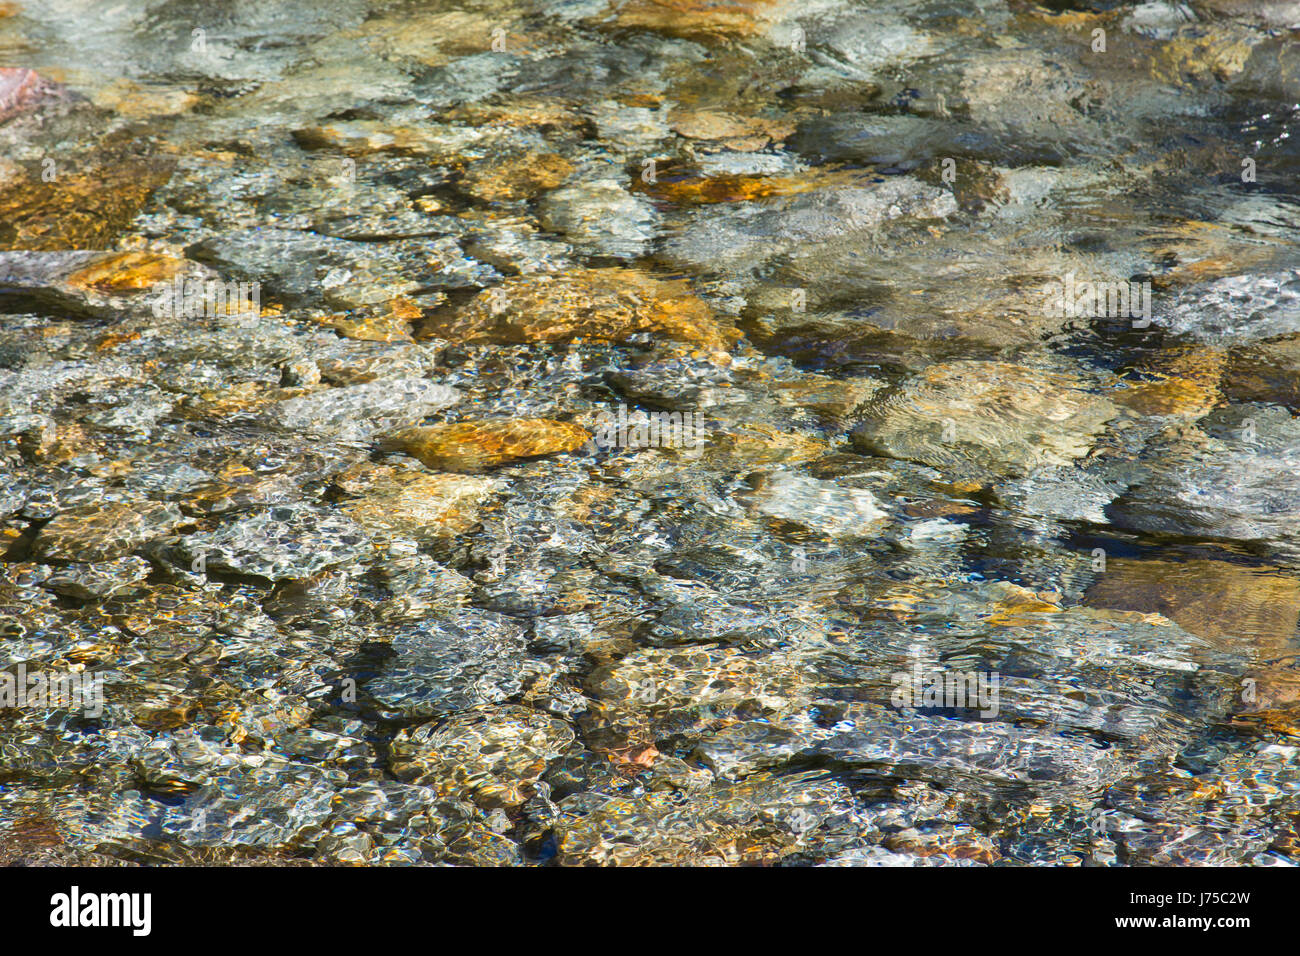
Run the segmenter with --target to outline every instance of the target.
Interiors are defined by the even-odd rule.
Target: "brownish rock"
[[[1161,45],[1152,60],[1150,68],[1154,78],[1168,86],[1184,88],[1214,82],[1226,82],[1242,72],[1258,39],[1251,29],[1236,24],[1214,23],[1193,34],[1181,33]]]
[[[963,159],[960,175],[951,184],[944,179],[945,168],[942,158],[936,158],[916,169],[917,178],[933,186],[950,187],[954,197],[962,208],[979,212],[989,205],[1001,205],[1010,201],[1011,192],[1003,175],[996,166],[970,159]]]
[[[411,322],[420,318],[422,310],[406,297],[395,297],[382,306],[367,307],[342,315],[331,316],[319,320],[347,338],[365,341],[392,342],[412,342]]]
[[[695,295],[685,281],[658,279],[628,268],[577,269],[562,276],[535,275],[511,278],[495,288],[485,290],[460,308],[441,311],[425,322],[421,334],[460,343],[509,343],[560,344],[580,338],[620,343],[635,334],[645,332],[723,353],[740,335],[717,324],[706,304]]]
[[[207,514],[213,514],[247,509],[260,505],[286,504],[299,500],[301,492],[291,479],[283,475],[262,476],[247,470],[245,474],[233,474],[224,480],[207,483],[192,490],[187,496],[185,506],[189,511]]]
[[[167,732],[187,725],[199,706],[197,701],[177,695],[170,695],[164,699],[153,701],[135,708],[133,714],[134,723],[143,729],[155,732]]]
[[[106,248],[125,231],[153,192],[169,180],[175,159],[144,155],[124,145],[106,146],[90,158],[78,163],[69,161],[52,182],[46,182],[38,175],[28,175],[8,183],[0,193],[0,249],[61,250]]]
[[[24,814],[0,831],[0,866],[60,866],[75,865],[79,862],[74,850],[65,844],[64,833],[58,822],[52,818],[36,814]]]
[[[578,111],[558,101],[543,97],[521,96],[509,98],[504,103],[469,103],[452,108],[446,115],[446,121],[476,128],[491,127],[505,127],[514,129],[535,128],[550,131],[562,131],[567,132],[579,130],[587,123],[587,119]]]
[[[1294,636],[1300,616],[1300,579],[1274,568],[1259,568],[1219,561],[1197,559],[1183,562],[1116,558],[1107,560],[1106,569],[1087,591],[1084,602],[1093,607],[1161,614],[1197,636],[1216,642],[1239,641],[1245,646],[1280,652]]]
[[[200,390],[196,395],[189,396],[181,403],[180,410],[185,415],[208,420],[223,420],[234,416],[253,414],[284,398],[286,393],[293,394],[294,390],[270,388],[259,381],[240,382],[225,388]]]
[[[772,120],[759,117],[737,116],[722,111],[706,110],[677,110],[672,114],[671,125],[676,133],[690,139],[723,143],[729,148],[742,151],[752,151],[764,148],[772,143],[779,143],[795,132],[795,123],[783,120]]]
[[[575,168],[571,162],[554,153],[531,152],[522,155],[493,158],[473,165],[464,174],[462,188],[467,194],[484,201],[503,201],[529,199],[546,190],[556,188],[572,174]]]
[[[402,452],[416,458],[432,469],[454,472],[475,472],[513,461],[578,450],[590,440],[588,432],[576,425],[547,419],[513,419],[496,421],[467,422],[410,428],[388,435],[383,442],[384,449]]]
[[[501,22],[478,11],[471,12],[463,10],[438,11],[402,10],[398,15],[373,17],[344,35],[354,37],[386,59],[400,61],[411,59],[430,67],[442,66],[456,58],[492,51],[494,39],[503,42],[505,51],[519,53],[547,41],[547,33],[554,29],[544,23],[533,23],[526,29],[515,27],[508,21]]]
[[[2,67],[0,71],[0,123],[32,108],[44,99],[59,95],[60,87],[30,69],[22,68]]]
[[[1300,409],[1300,335],[1274,339],[1235,351],[1225,374],[1224,390],[1233,400],[1245,402],[1258,401],[1284,404],[1294,412]]]
[[[805,435],[786,431],[759,423],[748,423],[713,435],[705,452],[709,466],[743,469],[772,464],[797,464],[820,458],[830,450],[824,442]]]
[[[107,560],[125,555],[146,542],[165,535],[186,521],[174,506],[155,502],[132,503],[106,502],[72,508],[57,515],[40,530],[33,543],[33,552],[42,558],[80,562]]]
[[[1189,418],[1201,418],[1223,399],[1219,387],[1226,363],[1226,354],[1220,349],[1202,346],[1173,348],[1157,354],[1144,370],[1155,376],[1157,380],[1136,385],[1112,396],[1116,403],[1130,408],[1144,415],[1176,415]]]
[[[791,186],[789,180],[759,175],[728,174],[708,177],[702,176],[687,176],[671,179],[660,179],[652,184],[635,184],[636,190],[646,192],[656,197],[681,205],[703,205],[728,202],[744,202],[771,196],[786,195],[803,190]]]
[[[698,39],[713,37],[748,38],[764,34],[795,6],[786,0],[630,0],[620,7],[613,25],[619,28],[643,28],[673,36]]]
[[[392,742],[392,772],[399,780],[417,783],[445,796],[468,799],[486,809],[515,808],[533,795],[535,783],[545,771],[548,763],[563,752],[574,740],[572,726],[548,714],[520,707],[508,706],[459,714],[447,720],[401,731]]]
[[[66,282],[74,288],[89,289],[109,294],[127,294],[152,288],[157,283],[170,281],[187,269],[189,264],[185,259],[144,251],[131,251],[119,253],[112,253],[97,259],[66,277]]]
[[[637,179],[631,186],[632,190],[680,205],[703,205],[730,202],[744,202],[768,197],[793,195],[839,185],[854,185],[861,180],[855,173],[838,170],[828,172],[818,169],[787,176],[756,174],[728,174],[706,175],[696,166],[667,161],[660,166],[655,182],[649,184]],[[733,149],[756,149],[765,144],[766,139],[755,146],[751,140],[726,140],[724,144]],[[773,126],[773,130],[780,132],[779,127]]]
[[[57,464],[94,450],[94,445],[84,428],[76,422],[51,422],[48,426],[33,429],[23,434],[19,442],[19,446],[24,455],[33,462],[45,464]]]
[[[429,534],[440,536],[466,532],[476,523],[479,505],[501,485],[496,480],[457,474],[425,474],[367,462],[349,469],[336,477],[335,483],[342,491],[359,495],[358,499],[342,504],[340,509],[375,538],[388,534],[399,534],[418,538]]]
[[[18,304],[20,309],[50,310],[61,317],[98,317],[120,319],[127,313],[152,310],[161,298],[151,291],[157,282],[172,292],[171,280],[200,282],[216,274],[205,266],[165,254],[145,251],[103,252],[76,250],[0,251],[0,295]],[[99,349],[112,350],[135,331],[113,332],[96,344]]]
[[[1088,390],[1087,383],[1075,376],[1000,362],[960,361],[930,365],[919,375],[895,389],[883,391],[868,403],[862,423],[851,433],[855,446],[862,452],[921,462],[962,480],[985,478],[990,471],[1005,475],[1024,475],[1043,465],[1065,465],[1087,454],[1104,425],[1119,412],[1111,400]]]
[[[868,400],[884,387],[883,382],[865,377],[834,379],[818,374],[807,374],[797,381],[773,383],[773,394],[776,401],[785,406],[807,409],[830,418],[844,418]]]
[[[1243,684],[1243,700],[1235,717],[1235,723],[1291,736],[1300,736],[1300,674],[1293,659],[1272,663],[1247,675],[1244,679],[1254,681],[1254,685]]]
[[[1199,559],[1182,562],[1154,560],[1113,559],[1085,596],[1085,602],[1094,607],[1160,613],[1188,631],[1211,642],[1247,653],[1257,662],[1243,676],[1234,719],[1240,725],[1300,736],[1300,672],[1294,668],[1293,640],[1300,617],[1300,579],[1281,570]]]
[[[187,90],[170,88],[145,87],[125,78],[120,78],[92,94],[91,101],[95,106],[112,111],[130,119],[142,120],[185,113],[199,101],[198,95]]]

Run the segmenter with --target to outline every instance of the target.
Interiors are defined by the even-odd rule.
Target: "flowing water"
[[[1238,0],[1177,3],[798,0],[228,0],[2,0],[0,11],[0,855],[6,862],[141,863],[999,865],[1292,864],[1300,846],[1300,187],[1300,3]]]

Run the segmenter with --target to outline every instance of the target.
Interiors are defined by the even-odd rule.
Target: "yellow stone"
[[[66,160],[52,183],[30,174],[9,182],[0,193],[0,249],[47,251],[107,248],[127,229],[154,190],[169,180],[175,161],[169,158],[142,157],[123,144],[106,145],[89,160]]]
[[[411,322],[420,318],[422,312],[415,303],[404,297],[395,297],[378,309],[365,308],[343,315],[335,315],[317,320],[348,338],[356,340],[386,342],[412,342]]]
[[[1196,636],[1218,643],[1242,642],[1244,649],[1263,649],[1270,653],[1281,653],[1288,647],[1300,619],[1300,579],[1276,569],[1253,567],[1212,560],[1167,561],[1163,560],[1112,558],[1085,595],[1084,602],[1094,607],[1162,614]]]
[[[1273,339],[1245,348],[1234,350],[1229,368],[1225,376],[1224,390],[1234,401],[1255,401],[1284,404],[1294,412],[1300,409],[1300,337],[1292,335]]]
[[[186,269],[187,260],[151,252],[132,251],[111,254],[96,260],[67,277],[67,282],[75,288],[90,289],[111,294],[127,294],[149,289],[159,282],[169,282]]]
[[[992,587],[1001,593],[996,606],[998,610],[985,621],[990,624],[1012,627],[1033,625],[1041,622],[1041,615],[1061,613],[1062,609],[1059,595],[1046,592],[1035,592],[1009,582],[996,582]]]
[[[838,171],[829,172],[815,171],[797,176],[776,176],[741,174],[724,174],[707,177],[692,169],[678,167],[666,162],[660,169],[654,183],[634,182],[632,188],[656,198],[683,205],[701,205],[725,202],[739,202],[774,196],[794,195],[836,185],[852,185],[861,178],[854,174]]]
[[[588,432],[576,425],[547,419],[512,419],[496,421],[466,422],[404,429],[387,437],[382,444],[387,450],[400,451],[416,458],[432,469],[455,472],[474,472],[513,461],[578,450],[590,440]]]
[[[744,151],[754,151],[784,140],[795,132],[795,124],[785,120],[774,120],[757,117],[739,116],[716,110],[678,110],[672,114],[671,125],[675,132],[689,139],[721,142],[733,149]]]
[[[120,78],[111,84],[95,92],[91,98],[95,106],[112,111],[131,119],[146,119],[180,114],[186,112],[198,102],[198,95],[186,90],[149,88],[141,86],[128,79]]]
[[[477,12],[452,10],[440,12],[405,11],[397,16],[387,16],[370,19],[349,33],[386,58],[393,59],[412,58],[428,66],[436,67],[451,62],[453,58],[489,52],[495,39],[504,43],[505,52],[523,52],[538,43],[535,28],[526,31]]]
[[[713,463],[728,461],[741,468],[770,464],[792,464],[808,462],[826,455],[831,449],[825,442],[800,434],[787,432],[759,423],[749,423],[737,429],[712,436],[709,451]],[[690,455],[690,449],[679,454]]]
[[[645,192],[680,205],[702,205],[726,202],[742,202],[791,192],[782,181],[772,177],[749,175],[723,175],[712,177],[692,177],[674,180],[662,179],[644,188]]]
[[[239,414],[250,414],[286,397],[286,391],[269,388],[260,382],[251,381],[238,383],[223,389],[205,390],[194,396],[187,397],[182,407],[197,417],[218,420]]]
[[[533,152],[522,155],[496,158],[472,165],[466,172],[462,184],[464,191],[478,199],[486,201],[499,201],[529,199],[544,191],[558,187],[572,174],[575,168],[573,164],[557,154]]]
[[[464,533],[476,523],[479,504],[500,486],[495,480],[456,474],[433,475],[401,471],[392,467],[366,463],[349,469],[336,479],[336,484],[344,491],[361,492],[361,497],[342,505],[340,509],[374,536],[388,534],[429,533],[444,535]]]
[[[425,322],[421,335],[446,339],[455,343],[504,343],[561,344],[580,338],[618,343],[637,333],[645,332],[723,353],[740,335],[717,324],[708,306],[694,294],[684,280],[662,280],[628,268],[601,269],[577,269],[560,276],[538,275],[514,277],[494,288],[485,290],[461,308],[442,310]]]
[[[446,122],[462,123],[475,128],[490,127],[503,127],[512,129],[535,128],[562,131],[573,131],[583,126],[588,121],[580,113],[560,102],[542,97],[520,97],[501,104],[475,103],[454,107],[447,113]]]
[[[1194,35],[1181,33],[1159,47],[1151,62],[1151,74],[1157,81],[1175,86],[1184,86],[1190,83],[1225,82],[1242,71],[1256,41],[1253,31],[1230,24],[1211,24],[1209,28]]]
[[[780,0],[631,0],[620,7],[614,25],[618,28],[643,28],[674,36],[693,38],[724,37],[753,37],[766,33],[792,5]]]
[[[1293,640],[1300,617],[1300,580],[1283,570],[1204,559],[1181,561],[1117,559],[1107,561],[1107,568],[1085,594],[1085,602],[1095,607],[1128,609],[1130,613],[1147,612],[1163,615],[1191,633],[1222,647],[1251,655],[1259,664],[1244,674],[1242,694],[1235,723],[1290,735],[1300,734],[1300,679],[1289,665],[1294,653]],[[1253,691],[1251,698],[1246,697],[1247,686]]]
[[[1146,370],[1163,380],[1139,384],[1113,395],[1113,400],[1144,415],[1179,415],[1197,419],[1206,414],[1223,399],[1219,387],[1227,361],[1226,353],[1220,349],[1202,346],[1193,346],[1172,349],[1159,353]]]

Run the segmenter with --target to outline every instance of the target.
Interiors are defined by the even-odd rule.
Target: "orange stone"
[[[76,288],[91,289],[110,294],[126,294],[152,288],[156,283],[171,281],[186,268],[186,260],[155,253],[139,251],[110,254],[93,262],[67,277],[67,283]]]
[[[1219,387],[1228,357],[1223,350],[1209,347],[1194,346],[1172,349],[1157,355],[1147,371],[1159,377],[1159,381],[1143,383],[1112,395],[1114,401],[1145,415],[1179,415],[1197,419],[1206,414],[1223,399]]]
[[[485,290],[460,308],[442,310],[425,322],[421,335],[446,339],[456,343],[499,343],[561,344],[580,338],[620,343],[636,333],[647,332],[671,340],[689,343],[723,353],[740,335],[717,324],[708,306],[693,293],[686,281],[658,279],[629,268],[577,269],[561,276],[534,275],[511,278],[495,288]]]
[[[176,161],[172,158],[140,155],[129,143],[104,143],[96,153],[83,160],[69,160],[59,167],[58,179],[48,183],[31,174],[8,181],[0,192],[0,249],[48,251],[107,248],[127,230],[154,191],[169,180]]]
[[[390,466],[366,464],[349,469],[335,479],[335,484],[343,491],[358,494],[358,498],[343,504],[340,509],[376,538],[389,534],[422,534],[445,535],[464,533],[476,523],[479,506],[500,484],[492,479],[453,474],[428,474],[401,471]]]
[[[472,165],[464,175],[462,187],[467,194],[484,201],[501,201],[533,198],[541,192],[558,187],[572,174],[575,168],[573,164],[557,154],[532,152],[521,155],[493,159]]]
[[[345,315],[336,315],[320,319],[321,323],[330,327],[346,338],[364,341],[391,342],[412,342],[411,322],[420,318],[422,311],[415,303],[404,297],[395,297],[379,308],[364,308]]]
[[[404,429],[389,436],[382,442],[385,450],[400,451],[416,458],[432,469],[455,472],[475,472],[512,461],[579,450],[591,439],[587,431],[573,424],[545,419],[514,419],[495,421],[466,422]]]
[[[779,0],[630,0],[619,9],[615,27],[620,28],[644,28],[674,36],[700,38],[713,36],[750,37],[765,33],[780,17],[784,9],[794,9],[795,5]]]

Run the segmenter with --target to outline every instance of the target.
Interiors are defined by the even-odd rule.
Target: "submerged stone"
[[[1234,540],[1250,544],[1289,563],[1300,560],[1300,531],[1288,517],[1295,512],[1300,492],[1300,428],[1285,410],[1264,406],[1236,406],[1218,410],[1204,419],[1206,432],[1165,433],[1148,448],[1146,466],[1140,479],[1109,509],[1112,521],[1118,526],[1146,532],[1184,537]]]
[[[423,379],[392,378],[333,388],[323,388],[305,395],[279,401],[266,412],[267,419],[279,427],[295,431],[348,440],[365,440],[377,432],[406,424],[412,424],[459,401],[462,395],[453,388]]]
[[[237,574],[258,576],[275,581],[307,577],[327,568],[352,562],[362,554],[369,540],[361,527],[341,514],[303,504],[294,504],[268,508],[225,524],[213,531],[189,535],[180,542],[185,555],[200,567]]]
[[[504,0],[462,11],[375,0],[244,3],[194,34],[194,2],[151,2],[148,16],[89,17],[69,0],[0,3],[5,48],[40,69],[0,72],[0,655],[6,668],[104,677],[104,711],[13,706],[0,721],[0,856],[25,863],[203,865],[1273,865],[1298,862],[1297,506],[1296,196],[1296,2],[979,4],[847,4],[840,0]],[[260,285],[257,312],[156,310],[155,285],[187,278]],[[1135,287],[1151,289],[1149,326],[1115,312]],[[1084,309],[1052,311],[1071,281],[1088,282]]]
[[[540,204],[541,221],[547,228],[563,235],[576,246],[593,254],[627,258],[635,258],[645,253],[654,237],[655,210],[650,204],[628,192],[621,184],[613,180],[598,180],[570,185],[550,192]]]
[[[622,342],[639,333],[700,346],[713,351],[725,351],[737,336],[716,322],[708,306],[693,294],[688,284],[680,280],[662,280],[634,270],[613,268],[576,270],[561,276],[533,276],[514,278],[481,293],[460,309],[443,311],[424,323],[423,333],[457,343],[491,342],[508,343],[561,344],[580,338],[595,341]]]
[[[796,6],[785,0],[634,0],[619,6],[616,28],[635,28],[655,30],[669,35],[701,39],[728,37],[749,38],[763,35],[784,18],[796,12]]]
[[[833,483],[789,472],[776,472],[751,478],[754,488],[752,499],[756,510],[763,515],[799,524],[811,530],[833,535],[867,536],[879,531],[888,514],[880,508],[871,491],[842,487]]]
[[[155,538],[163,537],[184,523],[185,519],[174,505],[152,502],[137,503],[106,502],[79,506],[62,511],[41,529],[33,543],[33,551],[43,558],[80,563],[109,560],[124,556]]]
[[[1300,331],[1300,271],[1291,271],[1262,275],[1247,274],[1227,277],[1180,292],[1165,309],[1157,310],[1155,322],[1173,332],[1188,335],[1198,340],[1216,343],[1232,343],[1247,342]]]
[[[501,157],[481,162],[470,167],[464,175],[461,188],[476,199],[491,202],[531,199],[543,191],[555,189],[576,170],[572,163],[555,153],[527,153],[520,156]]]
[[[57,85],[29,68],[5,67],[0,69],[0,123],[33,109],[43,101],[60,95],[61,91]]]
[[[335,479],[340,487],[361,492],[360,497],[342,504],[340,509],[373,536],[399,534],[417,538],[428,535],[448,536],[469,530],[476,522],[478,507],[488,495],[500,488],[500,482],[466,475],[428,475],[401,471],[387,466],[372,466],[364,469],[352,469]]]
[[[132,555],[96,564],[74,565],[59,569],[46,580],[45,587],[59,594],[82,600],[97,600],[110,597],[120,592],[130,590],[145,580],[152,571],[152,565],[144,559]]]
[[[386,450],[399,451],[418,459],[431,469],[457,472],[476,472],[513,461],[580,450],[592,439],[587,431],[573,424],[545,419],[515,419],[498,421],[468,422],[412,428],[386,436],[381,443]]]
[[[445,723],[426,725],[398,735],[393,744],[393,773],[401,780],[427,786],[442,795],[468,799],[488,809],[515,809],[533,795],[536,781],[545,773],[549,761],[560,755],[575,740],[572,727],[553,716],[516,706],[462,714]]]
[[[171,289],[177,279],[199,282],[215,281],[216,275],[195,263],[167,255],[140,252],[110,253],[87,251],[0,252],[0,299],[27,307],[64,312],[76,315],[119,317],[126,313],[150,314],[160,297],[153,290],[157,283]]]
[[[1023,475],[1043,465],[1066,465],[1088,453],[1096,436],[1120,410],[1107,398],[1087,391],[1083,381],[1067,374],[1041,371],[1017,365],[966,361],[932,366],[915,378],[874,398],[866,406],[862,422],[852,432],[853,445],[864,452],[917,461],[965,478],[976,474]]]
[[[38,176],[21,178],[0,188],[0,246],[10,249],[39,250],[105,249],[124,232],[155,191],[168,182],[174,167],[175,159],[138,152],[122,145],[106,145],[103,149],[49,181]]]
[[[525,659],[527,644],[522,626],[507,616],[476,610],[464,611],[447,620],[422,615],[419,621],[394,625],[390,646],[393,655],[379,675],[365,684],[365,692],[386,710],[407,717],[429,718],[468,710],[482,705],[499,703],[520,693],[531,672],[542,672],[546,668]]]

